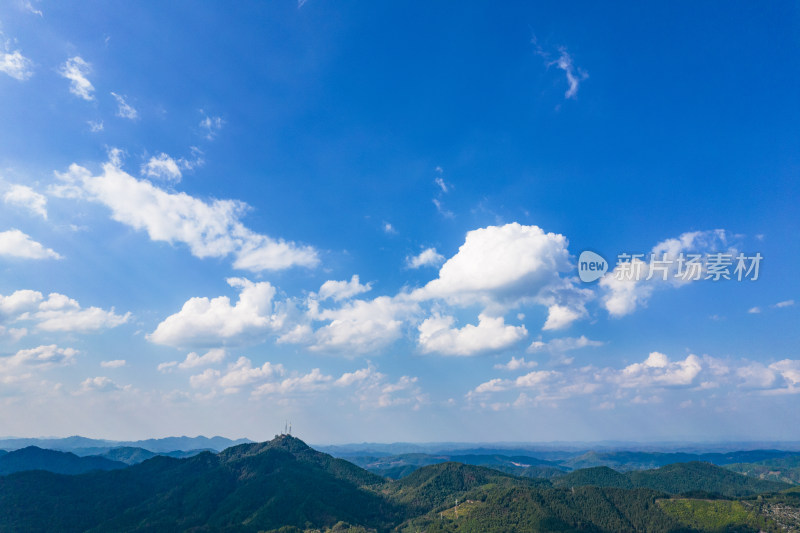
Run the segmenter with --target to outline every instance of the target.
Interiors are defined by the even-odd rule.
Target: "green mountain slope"
[[[765,492],[782,490],[788,488],[787,484],[751,478],[732,472],[724,468],[706,463],[692,462],[668,465],[658,469],[620,473],[606,467],[597,467],[578,470],[551,480],[554,486],[559,487],[591,486],[621,488],[646,488],[671,494],[700,493],[714,494],[737,498]]]
[[[394,500],[416,512],[424,512],[461,497],[469,490],[489,484],[496,486],[533,486],[537,481],[522,479],[485,467],[449,462],[423,467],[405,477],[386,486],[383,492]],[[547,483],[545,480],[537,483]]]
[[[292,436],[281,436],[269,442],[237,445],[216,454],[205,452],[183,460],[159,455],[127,468],[66,476],[43,471],[19,472],[0,477],[0,532],[190,532],[371,533],[399,531],[513,532],[566,531],[676,533],[682,531],[706,532],[719,531],[791,531],[800,522],[800,489],[741,499],[671,499],[669,494],[704,491],[740,496],[785,485],[746,477],[705,463],[676,464],[650,471],[621,473],[605,467],[580,470],[552,480],[522,478],[481,466],[449,462],[420,467],[400,480],[387,480],[346,461],[318,452]],[[123,449],[120,454],[139,453]]]
[[[375,492],[361,487],[361,483],[375,485],[383,480],[350,464],[312,450],[296,439],[284,437],[263,444],[245,444],[218,455],[207,453],[183,460],[164,457],[156,457],[124,470],[75,476],[62,476],[40,472],[19,473],[0,479],[0,531],[186,531],[201,527],[212,530],[253,531],[276,529],[282,526],[311,527],[331,526],[341,521],[361,524],[379,530],[385,530],[401,517],[399,508]]]

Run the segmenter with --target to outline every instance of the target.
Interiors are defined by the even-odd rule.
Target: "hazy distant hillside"
[[[65,474],[78,474],[98,470],[113,470],[127,467],[125,463],[98,456],[80,457],[72,453],[41,449],[34,446],[25,448],[0,455],[0,476],[22,471],[37,470],[45,470],[51,472]]]
[[[399,479],[424,466],[446,462],[455,462],[493,468],[511,474],[528,477],[541,477],[548,478],[565,473],[569,470],[552,461],[548,461],[529,456],[511,456],[496,454],[487,455],[469,454],[462,455],[456,454],[432,454],[414,453],[383,457],[365,456],[351,456],[348,460],[379,475],[393,479]]]
[[[93,439],[77,436],[51,439],[47,438],[14,438],[0,439],[0,449],[9,450],[15,450],[30,446],[35,446],[45,449],[74,452],[78,450],[95,448],[136,447],[159,453],[180,450],[185,451],[207,449],[219,451],[231,446],[253,442],[248,439],[241,439],[233,440],[217,436],[209,438],[204,436],[190,437],[170,437],[159,439],[151,439],[136,441],[114,441]]]

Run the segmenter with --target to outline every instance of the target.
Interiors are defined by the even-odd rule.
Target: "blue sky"
[[[243,2],[236,6],[189,3],[11,1],[0,8],[0,431],[19,436],[79,434],[122,439],[198,433],[268,439],[290,418],[300,436],[318,444],[361,441],[800,440],[800,367],[797,282],[800,119],[797,6],[792,2],[658,5],[575,3],[487,3]],[[675,261],[680,254],[762,254],[758,279],[679,281],[672,266],[667,280],[617,281],[617,254],[653,252]],[[593,284],[578,280],[577,258],[586,249],[608,259],[611,271]]]

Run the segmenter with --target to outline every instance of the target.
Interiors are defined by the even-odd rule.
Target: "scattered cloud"
[[[646,306],[655,289],[676,288],[684,286],[692,281],[677,275],[681,264],[678,260],[681,254],[696,254],[700,255],[715,252],[734,253],[735,249],[729,246],[730,235],[723,229],[716,230],[689,232],[682,234],[677,238],[668,239],[657,244],[651,250],[651,255],[659,261],[666,260],[664,268],[649,279],[643,274],[638,279],[625,279],[622,268],[633,269],[643,273],[648,272],[648,261],[649,255],[640,259],[635,258],[627,265],[619,264],[599,280],[599,286],[603,294],[602,299],[603,305],[612,317],[621,317],[631,313],[638,308]]]
[[[370,291],[372,283],[360,284],[359,275],[353,275],[350,281],[337,281],[331,280],[327,281],[320,287],[319,296],[320,300],[332,299],[338,301],[351,298],[356,295]]]
[[[115,327],[125,323],[130,319],[130,312],[123,315],[116,314],[113,308],[107,311],[97,307],[82,308],[77,301],[59,293],[50,293],[46,300],[41,292],[30,290],[19,290],[7,296],[0,295],[0,322],[33,322],[37,330],[53,332],[85,332],[96,331]]]
[[[101,392],[99,393],[108,392],[112,392],[122,390],[124,389],[108,377],[102,376],[91,378],[87,378],[80,384],[79,393]]]
[[[281,376],[286,373],[282,365],[274,365],[269,362],[265,362],[261,367],[253,367],[251,361],[245,357],[240,357],[236,362],[229,366],[226,372],[220,376],[217,383],[227,393],[238,392],[242,387],[256,383],[265,381],[277,376]]]
[[[751,307],[748,311],[748,313],[753,314],[757,314],[761,313],[761,308],[757,306],[753,306],[755,307]]]
[[[124,95],[121,95],[114,92],[109,93],[114,97],[118,104],[117,115],[119,117],[134,120],[138,118],[138,114],[137,110],[133,108],[130,104],[128,104]]]
[[[597,347],[605,344],[601,341],[590,340],[584,335],[577,337],[556,338],[547,342],[543,342],[539,340],[533,342],[528,349],[528,353],[533,353],[545,351],[556,354],[564,353],[570,351],[586,347]]]
[[[440,199],[435,198],[431,200],[439,213],[446,218],[454,218],[455,214],[451,211],[445,208],[443,204]]]
[[[44,369],[59,366],[68,365],[74,363],[74,358],[79,352],[72,348],[59,348],[56,344],[39,346],[35,348],[18,350],[13,356],[0,357],[0,377],[10,372],[21,371],[30,371],[36,369]]]
[[[577,288],[572,278],[564,278],[560,275],[574,269],[569,260],[568,241],[563,235],[545,232],[539,227],[512,223],[501,226],[490,226],[468,232],[465,241],[456,255],[447,260],[441,268],[438,277],[412,293],[412,297],[419,300],[441,299],[453,305],[483,304],[493,314],[524,304],[546,305],[551,312],[545,325],[549,329],[563,328],[587,314],[584,304],[593,296],[590,290]]]
[[[491,317],[480,313],[478,326],[469,324],[460,329],[452,328],[456,320],[451,316],[436,315],[426,319],[418,326],[419,336],[419,346],[423,353],[435,352],[444,355],[469,356],[491,351],[497,351],[509,348],[527,336],[527,331],[524,325],[518,326],[505,325],[503,317]]]
[[[312,343],[310,349],[316,351],[332,351],[347,354],[357,354],[377,351],[401,337],[407,320],[418,311],[418,306],[402,297],[390,297],[382,296],[371,300],[356,300],[348,302],[338,309],[327,309],[319,310],[313,301],[308,314],[312,320],[328,322],[317,330],[307,341]]]
[[[118,368],[126,366],[126,360],[122,359],[116,360],[101,361],[100,366],[104,368]]]
[[[388,234],[397,234],[397,230],[396,229],[392,224],[388,222],[384,222],[382,227],[384,232]]]
[[[234,268],[255,272],[284,269],[296,266],[316,266],[319,261],[317,253],[312,247],[300,245],[253,232],[241,223],[240,219],[248,209],[247,203],[233,200],[214,200],[209,203],[184,193],[170,193],[145,180],[138,180],[121,169],[120,152],[112,149],[109,161],[103,165],[103,172],[96,177],[86,168],[72,164],[66,173],[55,173],[62,185],[51,187],[50,192],[56,196],[84,198],[103,204],[111,210],[113,219],[138,230],[145,230],[152,240],[187,244],[192,254],[199,258],[235,256]]]
[[[88,101],[94,100],[94,88],[92,84],[86,77],[91,70],[90,65],[79,56],[76,56],[68,59],[62,66],[59,71],[60,75],[70,81],[70,92],[74,95]]]
[[[778,308],[784,308],[793,306],[796,302],[793,300],[786,300],[777,303],[773,305],[773,307]]]
[[[0,256],[12,257],[28,259],[60,259],[63,257],[53,250],[45,247],[41,244],[31,239],[28,235],[17,229],[0,232]]]
[[[102,120],[98,121],[93,121],[89,120],[91,121],[86,121],[89,126],[90,130],[92,133],[96,133],[104,130],[104,124]]]
[[[179,163],[165,153],[151,157],[149,161],[142,166],[142,174],[149,177],[177,183],[182,179],[182,172]]]
[[[517,358],[512,356],[508,363],[502,364],[495,364],[493,368],[498,370],[515,371],[532,368],[536,367],[538,363],[534,361],[526,361],[524,357]]]
[[[224,124],[224,122],[222,118],[218,116],[208,116],[201,110],[203,118],[199,124],[205,138],[210,141],[214,139]]]
[[[439,266],[445,261],[445,257],[437,252],[436,248],[427,248],[419,254],[415,256],[410,256],[406,258],[406,267],[413,269],[417,269],[424,266]]]
[[[46,197],[25,185],[15,184],[10,187],[3,197],[5,203],[21,207],[47,220],[47,211],[46,206],[47,202]]]
[[[43,12],[39,9],[34,6],[31,0],[19,0],[18,5],[25,11],[38,16],[43,17]]]
[[[531,41],[535,48],[535,53],[544,59],[548,68],[554,66],[563,71],[566,77],[568,87],[565,93],[565,99],[572,99],[576,98],[580,83],[589,78],[588,73],[582,69],[575,66],[572,56],[568,52],[566,47],[560,46],[557,49],[558,57],[552,60],[552,54],[539,45],[535,37]]]
[[[565,94],[565,98],[575,98],[577,94],[580,83],[588,78],[588,74],[581,69],[574,66],[572,58],[564,47],[560,47],[559,50],[560,55],[554,63],[558,68],[565,72],[568,84],[568,88]]]
[[[24,81],[33,76],[33,64],[31,60],[22,55],[18,49],[12,52],[0,52],[0,71],[17,80]]]
[[[282,400],[290,398],[326,393],[332,395],[341,394],[341,401],[356,401],[361,409],[378,409],[404,405],[417,408],[428,400],[418,386],[416,377],[403,376],[392,382],[386,375],[377,371],[370,362],[367,367],[344,373],[338,376],[323,373],[319,368],[314,368],[307,372],[289,371],[281,365],[265,362],[260,366],[254,366],[251,360],[241,356],[236,362],[231,364],[224,370],[207,369],[201,373],[190,377],[190,382],[193,388],[206,390],[212,392],[219,391],[225,394],[235,394],[249,391],[250,395],[256,397],[266,396]]]
[[[158,325],[154,332],[146,336],[153,343],[176,347],[201,346],[244,345],[262,341],[269,333],[277,331],[282,326],[285,316],[276,311],[273,301],[276,290],[268,281],[255,283],[243,278],[228,278],[227,283],[240,291],[238,300],[233,306],[228,296],[220,296],[215,298],[195,297],[187,301],[179,312],[168,317]]]

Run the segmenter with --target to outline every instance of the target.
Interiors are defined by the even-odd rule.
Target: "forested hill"
[[[519,477],[484,467],[451,462],[422,467],[399,481],[385,479],[342,459],[316,451],[298,439],[283,434],[268,442],[236,445],[217,454],[206,452],[184,459],[157,456],[126,468],[69,475],[40,471],[19,472],[0,477],[0,532],[74,532],[95,531],[258,532],[349,531],[353,533],[402,531],[519,532],[554,531],[646,531],[651,532],[726,531],[715,517],[731,515],[723,525],[737,531],[777,531],[791,527],[793,512],[800,510],[800,491],[767,492],[785,487],[702,464],[675,465],[653,471],[622,474],[609,469],[580,470],[553,481]],[[753,496],[748,500],[709,500],[709,493]],[[701,499],[671,496],[694,491],[706,491]]]

